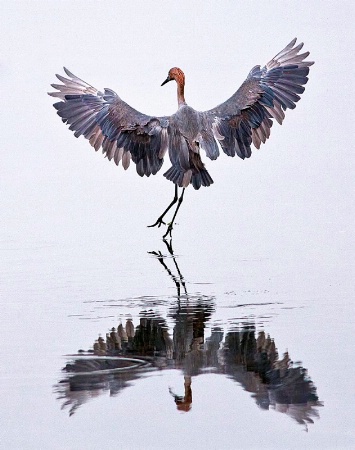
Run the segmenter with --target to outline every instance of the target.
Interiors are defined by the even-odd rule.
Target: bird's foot
[[[158,226],[159,229],[161,225],[165,225],[167,224],[163,221],[162,217],[159,217],[155,223],[151,225],[147,226],[148,227],[153,227]]]

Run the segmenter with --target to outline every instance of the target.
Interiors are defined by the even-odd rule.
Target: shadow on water
[[[232,330],[225,332],[221,326],[212,327],[210,337],[205,337],[205,328],[215,310],[215,298],[201,295],[189,295],[170,242],[164,240],[169,254],[164,256],[162,252],[150,252],[164,268],[176,285],[177,295],[170,299],[167,318],[162,317],[152,309],[141,310],[138,324],[134,325],[132,319],[127,319],[125,325],[121,323],[103,337],[99,336],[90,350],[69,356],[67,364],[63,369],[65,375],[54,388],[59,400],[63,401],[62,408],[69,408],[69,415],[74,414],[78,408],[90,399],[108,391],[114,396],[127,387],[131,386],[133,381],[146,377],[153,371],[175,369],[181,370],[184,377],[184,385],[180,394],[169,389],[170,394],[178,410],[187,412],[191,409],[193,401],[192,388],[193,377],[208,373],[222,374],[237,382],[236,389],[240,386],[252,395],[257,405],[264,410],[272,409],[286,414],[305,427],[319,417],[318,407],[323,406],[318,397],[316,388],[307,373],[307,369],[293,363],[287,351],[280,359],[274,340],[263,331],[257,332],[253,317],[249,320],[245,318],[236,323]],[[167,321],[174,324],[171,332]],[[171,261],[174,268],[170,270]]]

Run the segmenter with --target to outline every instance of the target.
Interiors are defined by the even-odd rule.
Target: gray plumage
[[[239,89],[225,102],[208,111],[198,112],[186,104],[184,97],[184,88],[185,80],[183,72],[177,68],[171,69],[165,82],[175,79],[178,85],[178,101],[179,107],[176,113],[168,117],[158,117],[148,116],[137,111],[127,104],[112,89],[106,89],[102,93],[64,68],[67,78],[60,75],[56,77],[64,84],[51,84],[57,91],[48,94],[61,100],[54,104],[58,114],[74,133],[76,137],[83,135],[97,151],[100,147],[109,160],[113,159],[117,166],[121,160],[124,169],[128,169],[131,159],[136,165],[137,173],[141,176],[155,175],[162,167],[164,155],[168,152],[172,167],[163,175],[179,187],[186,187],[191,183],[195,189],[212,184],[212,179],[201,160],[200,151],[204,150],[208,158],[214,161],[219,155],[219,146],[227,156],[246,158],[251,157],[251,144],[257,148],[269,138],[273,119],[282,124],[285,109],[294,109],[308,79],[309,68],[314,62],[304,61],[310,52],[299,54],[304,43],[295,46],[296,38],[263,67],[255,66]]]

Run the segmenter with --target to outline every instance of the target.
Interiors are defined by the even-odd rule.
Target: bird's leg
[[[153,227],[158,226],[159,228],[162,224],[166,225],[166,224],[163,220],[163,219],[166,214],[171,208],[178,200],[178,187],[175,183],[175,194],[173,200],[170,204],[153,225],[149,225],[148,227]]]
[[[185,282],[184,283],[184,279],[181,273],[178,265],[176,259],[172,245],[172,238],[170,238],[170,243],[168,243],[164,236],[163,240],[169,252],[173,259],[174,264],[179,275],[179,279],[184,289],[186,295],[188,295]],[[177,284],[178,290],[178,296],[180,296],[180,283]],[[177,281],[174,279],[175,282]]]
[[[174,215],[171,222],[169,223],[167,231],[163,236],[163,238],[164,238],[169,235],[171,236],[175,219],[177,215],[177,213],[182,203],[185,190],[185,188],[183,188],[182,193],[179,199],[178,200],[178,204],[175,211]]]

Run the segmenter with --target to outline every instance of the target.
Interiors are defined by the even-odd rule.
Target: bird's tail
[[[179,166],[173,165],[164,175],[167,179],[171,181],[180,187],[186,187],[191,183],[196,191],[202,186],[209,186],[213,184],[213,180],[206,169],[204,167],[199,170],[194,169],[186,170]]]
[[[199,171],[195,173],[192,174],[191,181],[192,186],[193,184],[194,189],[198,189],[202,186],[200,185],[207,187],[213,184],[213,179],[205,168],[204,168]]]

